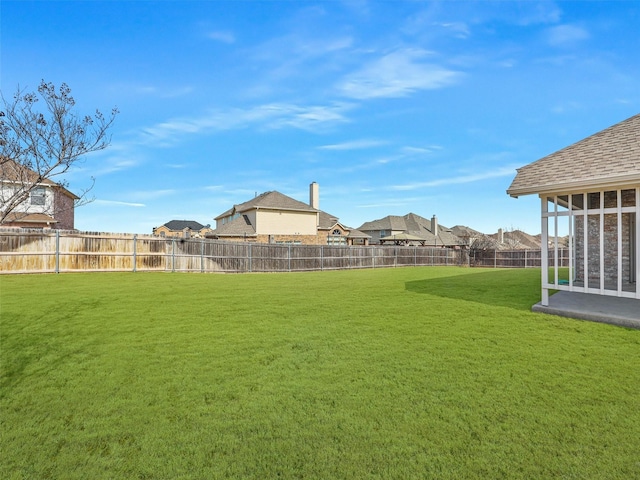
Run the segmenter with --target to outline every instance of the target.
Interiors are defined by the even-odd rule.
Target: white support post
[[[601,190],[600,195],[599,230],[599,246],[600,286],[600,294],[604,295],[605,289],[605,274],[604,255],[605,251],[604,238],[604,196],[605,192]]]
[[[541,265],[541,282],[542,286],[541,297],[541,303],[544,307],[549,305],[549,294],[547,286],[548,282],[548,219],[547,212],[548,214],[547,197],[541,195],[541,245],[542,249],[541,256],[542,254]]]
[[[622,221],[622,192],[620,188],[617,191],[617,231],[616,229],[617,235],[617,295],[620,296],[622,295],[623,287],[623,266],[622,257],[623,255],[622,250],[623,246],[622,239],[623,234]]]
[[[574,224],[573,209],[573,196],[571,193],[568,197],[569,206],[568,204],[569,211],[568,232],[568,251],[569,259],[568,257],[569,275],[569,290],[573,291],[574,271],[575,267],[574,262],[574,250],[573,246],[574,242],[573,237],[574,233],[573,228]]]
[[[640,279],[640,187],[636,187],[635,216],[635,249],[634,253],[635,257],[635,280],[636,298],[640,300],[640,289],[639,285]]]
[[[559,255],[558,248],[558,197],[554,195],[554,283],[557,287],[559,279],[559,266],[558,259]]]
[[[589,260],[588,256],[589,246],[588,241],[589,219],[588,215],[589,207],[589,194],[585,192],[584,196],[583,225],[583,256],[584,288],[584,292],[587,292],[589,287]]]

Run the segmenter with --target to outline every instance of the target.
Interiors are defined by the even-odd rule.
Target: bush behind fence
[[[487,251],[481,253],[439,248],[404,246],[345,246],[235,243],[206,239],[165,238],[152,236],[49,230],[1,229],[0,234],[0,273],[48,273],[102,271],[146,271],[238,273],[253,272],[281,272],[442,265],[498,267],[540,267],[540,251]]]

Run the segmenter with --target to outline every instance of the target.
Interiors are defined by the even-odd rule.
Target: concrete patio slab
[[[532,311],[585,320],[607,323],[632,328],[640,329],[640,300],[634,299],[572,292],[560,291],[549,297],[549,306],[544,306],[539,303],[532,307]]]

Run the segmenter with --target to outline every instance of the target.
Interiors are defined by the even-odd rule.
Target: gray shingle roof
[[[632,117],[523,167],[517,169],[517,174],[507,192],[512,196],[576,189],[588,189],[593,187],[621,185],[640,182],[640,114]]]
[[[375,232],[383,230],[399,231],[425,239],[427,245],[458,245],[462,243],[460,239],[456,236],[446,227],[439,225],[437,238],[431,231],[431,220],[425,218],[413,213],[402,216],[396,216],[392,215],[373,221],[365,223],[357,229],[364,232]]]
[[[208,236],[256,236],[256,231],[254,226],[253,226],[245,215],[241,215],[240,217],[236,218],[231,221],[224,224],[212,231]]]
[[[236,205],[222,214],[215,218],[216,220],[227,216],[235,212],[240,213],[257,208],[268,209],[277,209],[314,212],[318,211],[307,204],[294,199],[276,191],[270,191],[261,194],[246,202]]]
[[[196,221],[184,220],[171,220],[163,225],[171,230],[176,231],[181,231],[187,228],[191,229],[193,231],[197,231],[202,230],[205,226]]]
[[[319,223],[318,228],[326,230],[336,225],[339,221],[338,217],[333,216],[323,211],[319,211]]]

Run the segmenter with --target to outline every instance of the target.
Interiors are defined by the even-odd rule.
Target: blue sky
[[[76,211],[76,227],[81,230],[144,233],[175,218],[215,225],[213,218],[233,206],[271,189],[308,203],[308,187],[313,180],[320,185],[320,207],[354,229],[369,220],[412,212],[429,218],[435,213],[443,226],[466,225],[489,234],[501,228],[540,232],[538,197],[511,198],[505,193],[518,168],[640,112],[640,1],[373,1],[359,0],[307,1],[1,1],[0,87],[6,98],[19,86],[35,90],[41,79],[70,85],[80,113],[120,108],[108,150],[91,155],[67,176],[72,191],[84,189],[95,176],[94,202]]]

